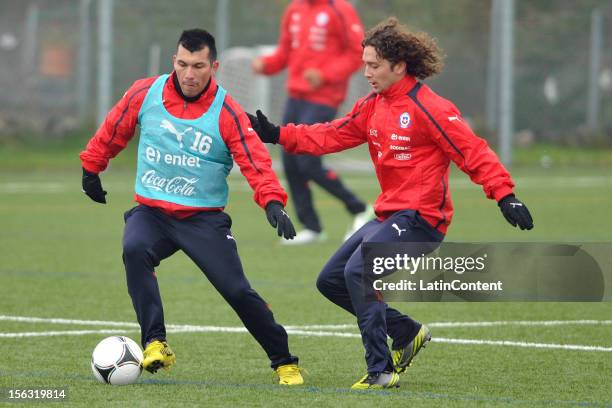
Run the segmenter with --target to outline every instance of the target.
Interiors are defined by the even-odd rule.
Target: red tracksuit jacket
[[[265,147],[251,128],[250,122],[242,108],[227,94],[219,120],[219,130],[224,141],[241,171],[254,191],[254,200],[262,209],[270,200],[276,200],[286,205],[287,197],[271,167],[271,159]],[[110,159],[114,157],[124,148],[134,135],[138,119],[138,114],[148,90],[157,77],[152,77],[136,81],[109,113],[103,123],[80,156],[84,169],[97,174],[106,168]],[[217,84],[213,76],[204,93],[194,102],[186,102],[177,91],[173,82],[174,72],[165,84],[163,91],[164,106],[172,116],[184,119],[196,119],[206,112],[214,100],[217,88]],[[199,211],[212,209],[187,207],[173,203],[145,198],[135,194],[135,201],[146,205],[159,208],[167,214],[180,218],[188,217]]]
[[[272,54],[264,57],[264,74],[271,75],[288,67],[287,89],[290,97],[337,108],[345,98],[349,79],[353,73],[362,66],[362,54],[363,26],[353,6],[345,0],[294,0],[287,8],[281,21],[280,36],[276,51]],[[304,69],[315,68],[321,71],[324,82],[322,86],[315,91],[303,77]]]
[[[375,203],[375,212],[382,220],[397,211],[411,209],[419,211],[423,218],[442,233],[446,233],[452,217],[453,209],[448,181],[449,165],[451,160],[476,183],[481,185],[488,198],[499,200],[512,192],[514,184],[509,174],[485,141],[474,134],[454,104],[436,94],[428,87],[409,75],[380,94],[372,93],[358,101],[347,116],[328,123],[308,126],[290,124],[282,128],[279,141],[288,152],[319,155],[341,151],[367,142],[378,180],[382,191]]]

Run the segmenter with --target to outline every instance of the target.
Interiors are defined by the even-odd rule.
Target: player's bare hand
[[[263,73],[264,68],[264,64],[262,58],[255,58],[254,60],[253,58],[251,65],[253,72],[260,74]]]
[[[309,83],[312,88],[312,89],[316,89],[320,88],[323,84],[323,78],[321,73],[320,70],[313,68],[309,68],[304,71],[303,76]]]

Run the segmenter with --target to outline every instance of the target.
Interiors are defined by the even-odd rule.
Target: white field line
[[[577,350],[578,351],[591,351],[612,352],[612,347],[594,346],[563,344],[539,343],[502,340],[501,341],[495,340],[465,339],[441,338],[437,338],[433,337],[431,341],[435,342],[452,344],[475,345],[511,346],[514,347],[533,348],[552,349]]]
[[[95,334],[117,334],[124,333],[126,330],[112,329],[107,330],[80,330],[58,331],[34,332],[26,332],[4,333],[0,333],[0,338],[10,338],[33,337],[61,336],[73,336]]]
[[[428,327],[446,328],[477,327],[511,326],[551,326],[574,325],[612,325],[612,320],[553,320],[551,321],[491,321],[469,322],[441,322],[427,323]]]
[[[438,322],[426,323],[429,328],[452,328],[475,327],[517,326],[553,326],[576,325],[612,325],[612,320],[555,320],[551,321],[487,321],[465,322]],[[356,327],[356,324],[338,324],[336,325],[312,325],[290,326],[283,326],[288,330],[292,329],[315,330],[333,330],[352,329]]]
[[[438,343],[469,345],[480,345],[503,346],[530,348],[555,349],[559,349],[581,351],[591,351],[612,352],[612,347],[594,346],[567,344],[559,344],[524,342],[505,340],[489,340],[471,339],[441,338],[435,337],[431,340]],[[355,333],[324,331],[312,331],[308,330],[286,329],[287,333],[291,335],[310,337],[330,337],[361,338],[360,334]],[[243,330],[234,330],[230,327],[224,328],[205,327],[191,326],[192,327],[177,328],[171,331],[174,333],[197,332],[247,332],[245,328],[240,328]]]
[[[82,320],[55,318],[43,318],[0,315],[0,321],[9,321],[35,323],[68,324],[77,325],[99,325],[132,328],[127,330],[123,329],[80,330],[0,333],[0,338],[9,338],[82,335],[97,334],[115,334],[129,332],[138,332],[138,325],[132,322],[121,322],[90,320]],[[589,351],[612,352],[612,347],[565,344],[523,342],[503,340],[460,339],[434,337],[432,341],[439,343],[470,345],[483,345],[549,349],[559,349],[581,351]],[[529,326],[548,326],[576,324],[581,325],[612,325],[612,320],[578,320],[564,321],[556,320],[554,321],[504,321],[482,322],[442,322],[429,324],[430,327],[482,327],[516,325]],[[286,326],[288,334],[310,337],[330,337],[359,338],[360,334],[345,332],[321,331],[325,329],[353,329],[354,325],[342,324],[344,325],[320,325]],[[171,324],[166,326],[169,333],[204,333],[208,332],[221,333],[247,333],[245,327],[181,325]]]
[[[319,325],[283,325],[286,330],[294,330],[292,329],[299,330],[339,330],[356,329],[358,324],[341,324]]]
[[[565,344],[521,342],[505,340],[458,339],[450,338],[439,338],[433,337],[432,342],[441,343],[467,345],[481,345],[515,347],[546,349],[557,349],[579,351],[589,351],[612,352],[612,347],[592,346],[583,345]],[[72,336],[96,334],[115,334],[124,333],[127,331],[114,329],[115,330],[85,330],[63,331],[33,332],[9,333],[0,333],[0,338],[46,337],[51,336]],[[241,327],[187,326],[168,330],[169,333],[217,333],[221,332],[242,333],[247,333],[246,329]],[[321,331],[293,330],[287,330],[288,334],[307,337],[329,337],[352,338],[360,338],[359,334],[353,333]],[[133,328],[130,332],[136,332]]]
[[[432,341],[438,343],[469,345],[480,345],[503,346],[530,348],[553,349],[557,349],[581,351],[589,351],[612,352],[612,347],[592,346],[568,344],[559,344],[524,342],[505,340],[489,340],[471,339],[443,338],[433,337]],[[333,332],[323,331],[287,330],[288,334],[311,337],[346,337],[361,338],[360,334],[340,332]]]
[[[130,322],[104,321],[98,320],[82,320],[58,318],[42,318],[34,317],[16,316],[0,315],[0,321],[9,321],[29,323],[63,324],[74,325],[106,326],[121,327],[139,327],[138,323]]]
[[[570,325],[612,325],[612,320],[561,320],[539,321],[486,321],[464,322],[437,322],[427,323],[428,327],[450,328],[473,327],[518,326],[547,326]],[[97,320],[86,320],[55,318],[46,318],[19,316],[0,315],[0,321],[9,321],[29,323],[37,323],[58,324],[81,325],[123,327],[139,327],[138,323],[130,322],[107,321]],[[356,324],[331,324],[329,325],[284,325],[285,329],[290,330],[343,330],[356,328]],[[195,325],[167,324],[165,327],[175,329],[208,328],[217,329],[222,328],[219,326],[205,326]],[[230,327],[222,327],[227,329],[234,329]]]
[[[0,184],[0,193],[9,194],[38,193],[63,193],[69,190],[68,185],[64,183],[52,182],[5,182]]]

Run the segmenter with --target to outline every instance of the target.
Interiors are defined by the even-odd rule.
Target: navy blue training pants
[[[414,247],[415,253],[407,255],[417,257],[431,252],[439,246],[445,235],[436,230],[413,210],[406,210],[395,213],[385,221],[373,220],[366,224],[346,241],[330,259],[324,267],[317,280],[317,287],[322,294],[334,303],[357,317],[364,347],[368,373],[374,373],[389,370],[392,366],[391,356],[387,345],[387,334],[393,341],[392,347],[396,349],[406,346],[417,334],[421,325],[409,317],[390,307],[383,300],[367,300],[376,298],[373,287],[364,287],[363,272],[363,260],[361,246],[362,242],[404,242],[423,243]]]
[[[126,271],[128,289],[141,329],[141,340],[143,347],[152,339],[165,340],[166,336],[162,303],[156,275],[154,269],[164,259],[170,256],[180,249],[198,266],[217,290],[236,312],[248,330],[266,352],[271,362],[272,369],[284,364],[297,362],[298,358],[289,354],[287,333],[283,327],[275,322],[273,315],[265,302],[251,287],[244,274],[238,253],[236,243],[231,234],[231,219],[227,214],[221,211],[202,212],[182,220],[175,219],[154,208],[140,205],[126,212],[124,217],[126,222],[123,240],[123,259]]]
[[[302,154],[293,154],[283,151],[282,159],[293,202],[295,206],[298,219],[306,228],[320,233],[322,229],[319,218],[315,210],[311,192],[308,182],[312,180],[332,195],[340,200],[351,214],[355,214],[365,211],[366,207],[365,203],[348,190],[336,173],[324,166],[321,157]],[[333,120],[336,114],[336,109],[323,105],[296,99],[289,98],[284,112],[283,123],[307,124],[322,123]]]

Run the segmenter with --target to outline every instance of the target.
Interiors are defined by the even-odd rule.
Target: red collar
[[[390,100],[394,100],[407,94],[414,86],[417,82],[416,78],[409,75],[406,75],[405,77],[392,85],[386,90],[381,92],[380,95]]]

